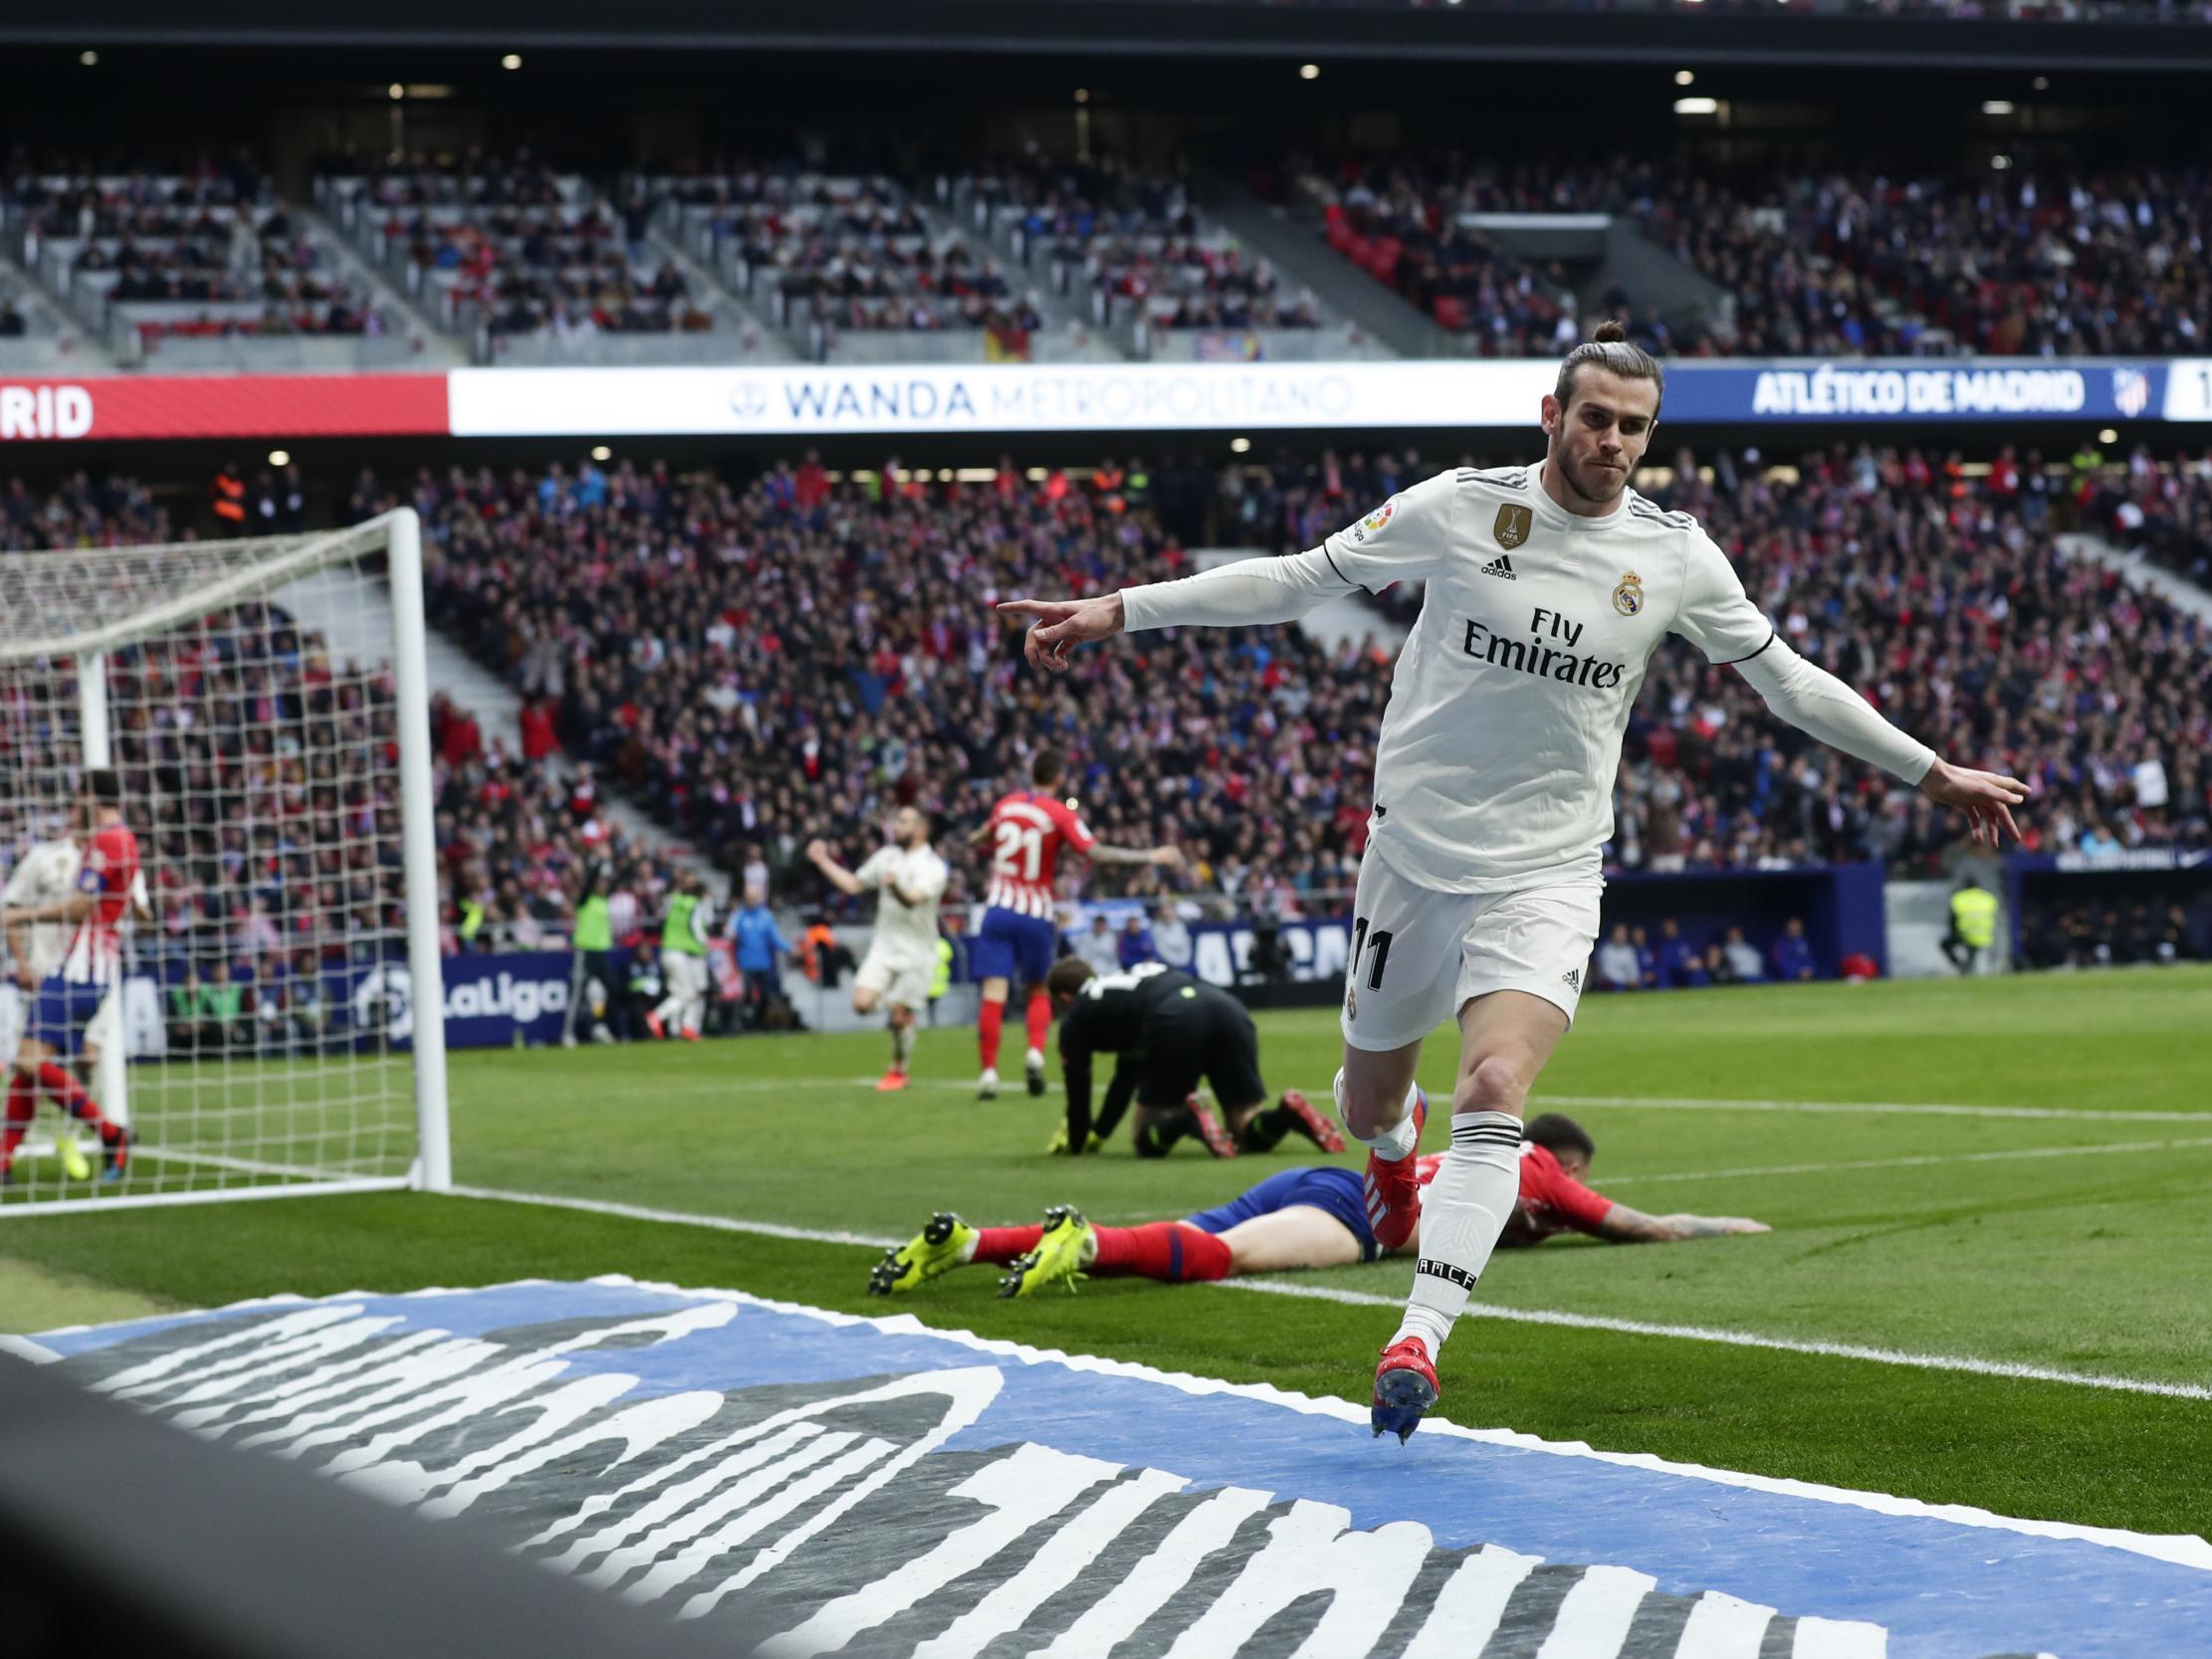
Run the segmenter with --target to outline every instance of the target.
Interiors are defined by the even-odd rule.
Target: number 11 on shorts
[[[1349,982],[1357,983],[1363,949],[1372,946],[1373,958],[1368,977],[1368,988],[1377,991],[1381,989],[1393,934],[1392,931],[1377,931],[1369,937],[1369,919],[1362,917],[1355,920],[1354,936],[1348,967]]]

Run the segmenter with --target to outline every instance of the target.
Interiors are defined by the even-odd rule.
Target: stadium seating
[[[99,328],[110,346],[130,362],[167,351],[168,367],[202,366],[190,342],[223,340],[225,357],[238,366],[257,366],[251,341],[388,336],[397,326],[360,285],[343,277],[332,247],[278,196],[250,162],[228,161],[173,173],[106,173],[19,164],[4,190],[7,217],[20,230],[26,263],[48,288]]]
[[[1328,321],[1311,296],[1290,293],[1271,266],[1242,250],[1231,236],[1197,212],[1184,182],[1103,157],[1082,162],[1034,151],[940,176],[938,196],[986,230],[1006,238],[1029,270],[1041,273],[1054,292],[1079,301],[1098,325],[1172,332],[1180,330],[1236,331],[1317,329]]]
[[[475,153],[449,162],[412,160],[355,172],[356,163],[334,164],[318,178],[319,198],[368,253],[426,306],[443,328],[478,340],[489,355],[517,338],[550,341],[574,360],[590,360],[601,336],[696,336],[714,333],[721,324],[712,297],[695,293],[693,282],[647,237],[644,211],[619,211],[578,174],[561,173],[533,161],[526,152],[508,160]],[[704,355],[711,349],[695,340],[677,352]],[[734,342],[717,340],[711,351],[732,350]]]
[[[1655,244],[1727,292],[1728,304],[1713,313],[1664,316],[1630,294],[1607,294],[1607,310],[1632,312],[1639,338],[1655,351],[1685,354],[2027,354],[2194,352],[2212,336],[2212,282],[2191,250],[2212,210],[2206,177],[2194,170],[2089,174],[2054,168],[1925,165],[1896,173],[1819,163],[1721,170],[1689,153],[1670,161],[1628,155],[1504,164],[1452,154],[1295,162],[1281,172],[1293,194],[1317,209],[1328,244],[1489,354],[1545,354],[1576,333],[1571,275],[1554,264],[1537,271],[1483,232],[1484,214],[1623,214]]]

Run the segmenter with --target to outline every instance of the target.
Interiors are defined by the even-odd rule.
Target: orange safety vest
[[[217,518],[228,522],[243,524],[247,516],[245,504],[246,487],[243,481],[231,479],[219,474],[213,481],[210,488],[212,510]]]

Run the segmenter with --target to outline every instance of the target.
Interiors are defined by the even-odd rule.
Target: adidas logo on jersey
[[[1580,968],[1571,968],[1562,975],[1564,983],[1579,992],[1581,977]]]
[[[1508,556],[1502,554],[1493,560],[1481,567],[1480,574],[1500,577],[1507,580],[1517,580]]]

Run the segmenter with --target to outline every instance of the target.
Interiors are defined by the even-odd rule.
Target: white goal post
[[[26,910],[76,891],[88,824],[87,773],[110,770],[118,781],[120,822],[136,839],[141,884],[124,925],[123,966],[105,991],[73,991],[75,923],[9,926],[0,994],[0,1058],[8,1062],[0,1217],[313,1192],[451,1187],[420,520],[404,508],[345,530],[234,540],[0,555],[0,859],[8,906]]]

